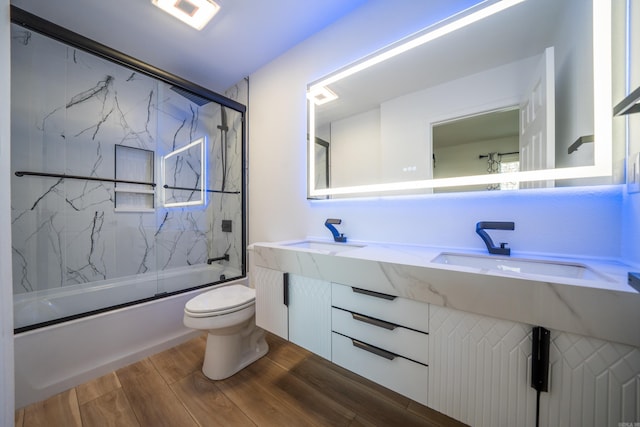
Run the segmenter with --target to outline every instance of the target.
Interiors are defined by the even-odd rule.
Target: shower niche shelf
[[[153,183],[154,171],[154,151],[115,144],[115,174],[116,180],[128,180],[133,181],[148,182],[148,184],[116,183],[114,190],[115,194],[114,205],[115,212],[155,212],[155,188]]]

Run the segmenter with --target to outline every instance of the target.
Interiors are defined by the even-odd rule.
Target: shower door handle
[[[289,273],[283,273],[283,301],[284,305],[288,307],[289,305]]]

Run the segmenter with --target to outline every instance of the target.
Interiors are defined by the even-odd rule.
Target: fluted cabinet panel
[[[474,426],[533,426],[535,422],[535,391],[530,386],[531,325],[523,324],[480,316],[432,305],[430,311],[430,347],[429,406],[452,417]],[[541,395],[540,426],[617,426],[621,423],[640,423],[640,349],[632,347],[552,330],[550,356],[550,391]]]
[[[528,326],[471,314],[432,305],[430,309],[430,335],[429,358],[430,362],[429,397],[429,406],[454,418],[474,426],[534,426],[535,395],[533,389],[529,388],[528,357],[531,348]]]
[[[542,396],[542,405],[541,418],[546,421],[546,425],[587,426],[617,426],[626,423],[640,423],[640,349],[629,346],[571,334],[552,332],[550,393]]]
[[[296,275],[290,275],[289,280],[289,340],[327,359],[331,360],[331,286],[329,282]]]
[[[250,272],[251,284],[256,290],[256,325],[285,339],[288,339],[288,311],[283,298],[283,272],[257,266],[253,266]]]

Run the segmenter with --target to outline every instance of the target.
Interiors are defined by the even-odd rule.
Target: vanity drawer
[[[428,363],[427,355],[428,349],[428,335],[424,333],[405,328],[392,323],[385,322],[380,320],[334,307],[332,311],[332,330],[339,333],[367,343],[407,358],[424,364]]]
[[[390,353],[383,356],[371,352],[376,350],[368,347],[366,343],[360,342],[336,333],[332,333],[332,362],[382,385],[422,404],[427,404],[427,391],[428,367]]]
[[[332,283],[332,306],[358,313],[406,327],[424,332],[428,332],[428,304],[400,297],[392,296],[363,290],[335,283]]]

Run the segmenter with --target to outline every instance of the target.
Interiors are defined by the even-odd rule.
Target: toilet
[[[187,302],[185,306],[183,322],[186,327],[208,331],[204,361],[202,370],[205,376],[215,381],[229,377],[266,354],[269,349],[264,337],[264,331],[255,325],[255,290],[243,285],[235,284],[217,288],[198,295]]]

